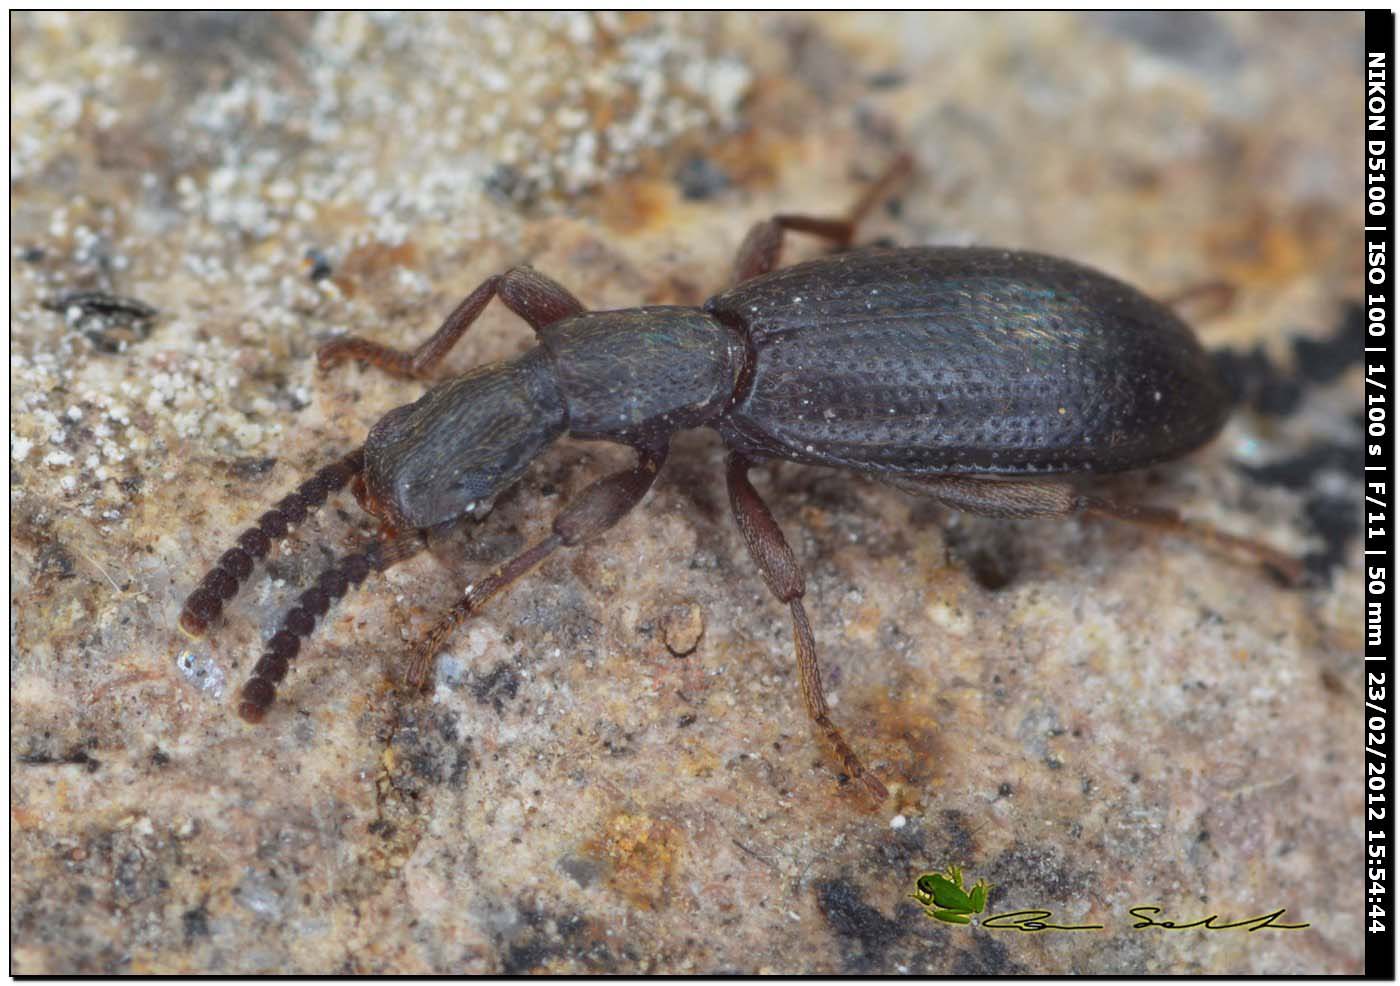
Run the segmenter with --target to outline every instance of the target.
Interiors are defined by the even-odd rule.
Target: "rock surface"
[[[489,972],[1354,973],[1362,968],[1361,896],[1318,889],[1353,886],[1361,836],[1359,370],[1352,362],[1360,293],[1360,15],[1228,14],[841,16],[231,15],[17,14],[13,21],[11,337],[11,918],[13,973]],[[721,283],[747,225],[778,210],[835,211],[902,147],[916,155],[918,175],[864,233],[906,242],[1001,243],[1073,256],[1169,297],[1223,279],[1234,295],[1195,318],[1206,343],[1246,353],[1231,364],[1248,402],[1210,449],[1112,488],[1308,556],[1316,584],[1297,592],[1188,544],[1119,524],[977,521],[839,474],[787,465],[754,473],[807,571],[808,600],[836,718],[893,792],[877,810],[841,782],[801,711],[786,613],[767,596],[728,514],[719,442],[709,432],[683,435],[651,497],[604,540],[556,557],[453,637],[430,696],[413,699],[391,686],[411,640],[488,568],[539,536],[568,497],[628,458],[619,448],[563,441],[491,513],[342,601],[305,649],[261,728],[237,720],[232,697],[291,597],[368,528],[345,495],[276,548],[208,640],[188,641],[175,625],[182,597],[256,514],[420,389],[352,366],[318,377],[314,349],[342,331],[409,345],[488,274],[528,260],[596,307],[698,302]],[[1038,906],[1099,931],[1028,934],[934,923],[909,896],[917,875],[954,863],[993,885],[989,913]],[[524,350],[529,331],[494,305],[449,359],[457,370]],[[1210,932],[1131,928],[1139,904],[1180,920],[1287,912],[1308,929]]]

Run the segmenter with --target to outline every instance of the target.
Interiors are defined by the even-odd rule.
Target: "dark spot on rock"
[[[155,767],[160,768],[168,765],[171,761],[171,757],[158,747],[155,747],[150,754],[150,763]]]
[[[1309,553],[1304,560],[1309,574],[1325,580],[1333,569],[1343,564],[1348,543],[1359,533],[1362,524],[1361,507],[1350,498],[1324,494],[1319,494],[1308,499],[1304,506],[1304,513],[1313,529],[1324,541],[1323,551]]]
[[[794,78],[821,99],[827,100],[836,96],[851,79],[853,72],[851,56],[831,41],[816,24],[803,21],[787,23],[781,30],[787,45]]]
[[[945,541],[951,554],[964,565],[977,583],[990,592],[1005,588],[1013,582],[1021,566],[1019,547],[1015,529],[1009,525],[985,524],[962,517],[959,523],[944,528]]]
[[[315,248],[311,248],[306,251],[306,259],[310,263],[309,278],[314,283],[329,278],[333,272],[333,268],[329,260],[323,252]]]
[[[278,460],[276,457],[241,457],[232,461],[228,467],[229,473],[242,480],[248,481],[264,476],[273,468]]]
[[[679,717],[677,724],[678,728],[685,728],[695,723],[697,719],[695,715],[687,713]]]
[[[846,964],[851,971],[863,971],[886,967],[885,954],[906,932],[903,926],[888,918],[864,901],[855,887],[844,880],[836,879],[819,882],[815,887],[819,908],[834,932],[846,944],[859,944],[859,953],[845,955]]]
[[[135,46],[148,52],[168,58],[184,77],[192,73],[195,65],[204,66],[198,74],[208,73],[211,80],[241,61],[255,62],[287,60],[290,45],[299,45],[308,35],[316,16],[308,13],[148,11],[128,13],[127,18],[128,36]]]
[[[971,935],[971,947],[960,951],[953,963],[953,972],[958,975],[1001,976],[1025,972],[1027,968],[1011,959],[1007,945],[990,934]]]
[[[539,187],[537,182],[524,176],[519,170],[510,165],[502,163],[495,166],[484,180],[484,191],[494,199],[503,204],[526,208],[534,204],[539,196]]]
[[[1269,359],[1262,346],[1256,346],[1253,350],[1242,352],[1235,350],[1220,350],[1211,354],[1234,404],[1250,406],[1261,414],[1276,416],[1284,416],[1294,411],[1301,402],[1303,394],[1303,383],[1295,374],[1280,369]]]
[[[866,83],[871,89],[883,90],[897,88],[904,86],[908,80],[904,73],[896,69],[877,71],[866,78]]]
[[[972,827],[963,812],[957,809],[945,809],[940,814],[938,830],[944,837],[939,855],[947,855],[955,859],[972,859],[976,854]]]
[[[510,946],[503,960],[503,972],[507,975],[518,975],[530,971],[543,964],[556,953],[557,947],[536,938],[525,943]]]
[[[1311,383],[1326,384],[1339,377],[1350,366],[1361,361],[1363,356],[1356,342],[1364,333],[1365,312],[1362,304],[1354,302],[1346,305],[1338,331],[1321,341],[1302,336],[1294,338],[1293,347],[1299,372]]]
[[[518,974],[543,966],[550,958],[560,957],[582,966],[591,973],[615,973],[621,971],[618,960],[583,916],[572,914],[558,914],[528,906],[519,906],[517,910],[524,928],[510,944],[502,959],[503,973]],[[637,958],[624,946],[623,958],[634,963]]]
[[[470,744],[460,739],[455,715],[444,709],[406,714],[394,738],[393,748],[396,758],[406,769],[395,771],[394,783],[399,792],[418,797],[427,787],[441,784],[458,787],[465,783],[471,763]]]
[[[998,788],[998,797],[1010,797],[1013,793],[1014,789],[1012,784],[1009,782],[1002,782]]]
[[[1358,446],[1317,443],[1310,446],[1292,457],[1263,465],[1238,465],[1239,469],[1256,481],[1292,489],[1307,489],[1323,471],[1334,470],[1348,474],[1354,474],[1362,464],[1362,449]]]
[[[707,157],[697,154],[690,157],[676,170],[674,178],[686,200],[695,201],[705,201],[721,193],[731,185],[730,176]]]
[[[1321,670],[1319,675],[1320,681],[1325,690],[1334,695],[1344,695],[1346,690],[1342,681],[1336,673],[1331,669],[1325,668]]]
[[[587,888],[601,876],[607,870],[603,863],[580,856],[567,856],[559,860],[559,867],[582,888]]]
[[[512,662],[507,661],[499,664],[485,674],[473,675],[469,688],[476,700],[482,704],[490,704],[498,715],[504,711],[505,703],[515,698],[520,687],[520,677]]]
[[[79,747],[75,747],[60,755],[56,755],[31,747],[31,751],[17,756],[17,762],[29,766],[57,766],[72,765],[81,766],[90,773],[95,773],[101,766],[101,762]]]
[[[1362,331],[1364,312],[1361,304],[1354,302],[1346,306],[1337,330],[1321,340],[1299,335],[1292,340],[1294,370],[1275,366],[1261,344],[1248,351],[1220,350],[1211,354],[1235,404],[1247,404],[1262,414],[1279,416],[1291,413],[1300,404],[1307,386],[1325,384],[1337,379],[1352,363],[1359,363],[1362,357],[1356,342]]]
[[[27,246],[22,249],[19,256],[23,262],[36,264],[42,262],[45,258],[46,254],[42,248],[35,246]]]
[[[59,580],[65,580],[73,577],[75,565],[73,558],[58,540],[49,540],[43,544],[37,555],[36,564],[39,576],[45,576]]]
[[[209,914],[203,903],[197,907],[186,911],[182,916],[182,924],[185,942],[188,945],[196,939],[210,937]]]
[[[119,896],[125,903],[133,903],[143,899],[149,895],[149,889],[141,878],[144,862],[140,853],[133,848],[122,856],[115,869],[114,882]]]
[[[1037,906],[1068,902],[1081,898],[1094,883],[1094,875],[1087,871],[1078,870],[1053,847],[1017,843],[996,857],[986,869],[985,879],[996,887],[1015,888],[1018,901],[1035,901]]]
[[[1239,45],[1233,37],[1227,22],[1209,11],[1127,11],[1084,15],[1111,33],[1136,43],[1161,57],[1176,61],[1199,71],[1224,75],[1235,73],[1244,60]]]

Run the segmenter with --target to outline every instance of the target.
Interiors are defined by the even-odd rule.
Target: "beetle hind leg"
[[[913,159],[907,152],[900,155],[862,195],[843,217],[816,217],[781,213],[756,224],[750,229],[736,256],[733,280],[736,285],[778,268],[785,231],[802,232],[828,240],[838,247],[850,246],[860,222],[912,171]]]
[[[931,497],[956,510],[987,517],[1016,519],[1046,516],[1067,516],[1078,513],[1114,518],[1152,527],[1195,541],[1213,552],[1245,558],[1266,568],[1286,584],[1295,586],[1304,582],[1305,568],[1300,560],[1260,542],[1223,532],[1209,525],[1184,519],[1172,509],[1119,503],[1105,498],[1077,494],[1069,485],[1057,482],[982,478],[963,476],[933,476],[916,478],[876,476],[891,485],[916,495]]]
[[[860,759],[831,719],[823,690],[813,634],[802,601],[805,590],[805,581],[791,549],[768,508],[748,479],[749,462],[736,454],[731,454],[727,471],[727,480],[732,510],[751,554],[772,594],[780,601],[788,604],[791,612],[800,687],[808,715],[835,749],[849,777],[862,785],[878,801],[884,802],[889,792],[876,776],[864,767]]]

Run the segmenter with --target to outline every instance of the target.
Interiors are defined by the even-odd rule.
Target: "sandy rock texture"
[[[21,14],[13,18],[10,494],[12,971],[19,973],[489,972],[1358,973],[1362,898],[1318,891],[1354,885],[1361,835],[1360,368],[1361,16],[1296,14],[799,16],[281,15]],[[708,431],[682,435],[652,495],[604,540],[561,554],[455,635],[426,697],[395,688],[410,643],[476,578],[538,537],[569,496],[630,458],[616,446],[561,441],[482,522],[469,521],[339,603],[304,649],[263,726],[234,716],[234,694],[291,598],[370,527],[344,494],[279,543],[207,640],[189,641],[176,627],[182,599],[242,528],[315,469],[358,445],[376,418],[422,389],[352,365],[317,374],[317,345],[347,331],[409,346],[489,274],[528,261],[596,307],[698,303],[720,286],[748,224],[774,212],[839,210],[902,148],[916,156],[917,174],[864,233],[907,243],[998,243],[1071,256],[1185,303],[1241,392],[1241,408],[1219,440],[1195,456],[1108,487],[1308,557],[1314,583],[1299,591],[1184,542],[1114,523],[979,521],[835,472],[784,465],[753,473],[802,562],[833,715],[892,791],[878,807],[844,784],[801,710],[786,612],[767,595],[727,511],[720,442]],[[988,913],[1036,907],[1098,931],[1029,933],[933,922],[910,897],[918,874],[954,864],[993,885]],[[494,304],[448,360],[456,371],[530,347],[530,330]],[[1305,930],[1183,931],[1131,927],[1142,904],[1171,919],[1240,918],[1282,909]]]

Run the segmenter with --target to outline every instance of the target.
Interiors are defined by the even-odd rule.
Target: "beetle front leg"
[[[731,454],[727,470],[727,480],[732,510],[750,553],[771,593],[780,601],[789,605],[792,618],[800,688],[808,714],[834,747],[850,777],[864,786],[877,801],[888,798],[888,791],[875,775],[867,770],[831,719],[823,690],[813,634],[802,601],[805,590],[804,578],[791,549],[768,508],[746,476],[751,463],[737,454]]]
[[[529,323],[536,332],[564,318],[584,311],[583,305],[558,283],[528,267],[517,267],[487,279],[457,306],[434,334],[412,351],[400,350],[357,336],[335,339],[320,348],[317,354],[318,367],[323,370],[350,359],[367,362],[397,377],[412,379],[427,379],[495,296],[499,296],[506,307]]]
[[[931,476],[916,478],[880,477],[892,485],[914,494],[931,497],[954,509],[982,516],[1015,519],[1048,516],[1066,516],[1078,513],[1109,517],[1155,527],[1192,539],[1212,550],[1227,554],[1243,555],[1268,569],[1288,585],[1302,584],[1306,570],[1299,560],[1260,542],[1232,535],[1205,524],[1184,519],[1172,509],[1124,504],[1098,497],[1079,495],[1068,485],[1056,482],[981,478],[964,476]]]
[[[503,565],[484,579],[470,587],[462,598],[434,625],[416,649],[405,676],[407,683],[417,690],[424,689],[431,678],[435,659],[457,627],[477,611],[491,598],[511,585],[560,547],[573,547],[610,529],[642,500],[654,481],[666,457],[666,447],[638,450],[639,460],[635,467],[606,476],[583,490],[554,520],[552,533]]]
[[[785,231],[804,232],[830,241],[837,247],[849,247],[860,223],[879,202],[887,196],[893,187],[912,170],[913,159],[908,153],[900,155],[857,201],[844,217],[816,217],[787,214],[780,214],[754,225],[747,234],[737,254],[734,269],[734,283],[738,284],[776,269],[779,263]]]

